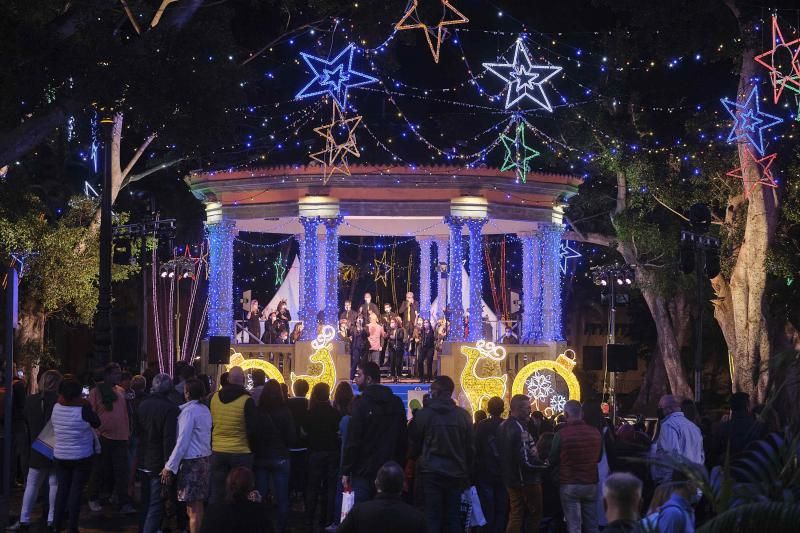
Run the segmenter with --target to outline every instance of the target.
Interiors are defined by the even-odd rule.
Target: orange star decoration
[[[374,259],[375,266],[374,279],[376,286],[378,281],[381,281],[386,287],[388,283],[388,277],[393,271],[395,265],[387,263],[387,252],[384,250],[380,260]]]
[[[758,180],[749,179],[744,169],[744,164],[740,167],[729,172],[726,175],[734,178],[741,179],[743,183],[744,192],[746,199],[753,192],[758,185],[761,185],[777,189],[778,185],[773,178],[770,168],[774,161],[777,154],[770,154],[758,160],[751,150],[744,150],[746,155],[744,159],[748,158],[760,168],[761,174]]]
[[[323,184],[327,184],[330,177],[337,171],[346,175],[351,175],[347,160],[347,155],[360,156],[355,137],[354,132],[362,120],[362,115],[349,118],[345,118],[344,113],[334,100],[333,105],[332,122],[329,124],[315,128],[313,130],[326,140],[325,150],[310,154],[311,159],[323,165]],[[342,142],[337,141],[335,134],[347,132],[347,139]]]
[[[449,0],[440,0],[443,7],[443,11],[442,18],[436,26],[429,26],[422,22],[417,11],[418,10],[419,0],[413,0],[413,3],[395,27],[397,31],[416,29],[422,29],[434,59],[435,63],[439,63],[440,50],[443,39],[443,35],[445,26],[469,23],[469,19],[465,16],[451,4]],[[455,18],[447,19],[448,11],[450,11]],[[431,36],[435,35],[436,41],[435,46]]]
[[[770,50],[756,56],[755,61],[770,70],[770,78],[773,86],[774,102],[777,104],[784,89],[789,89],[800,94],[800,38],[786,42],[779,27],[777,17],[772,15],[772,46]]]

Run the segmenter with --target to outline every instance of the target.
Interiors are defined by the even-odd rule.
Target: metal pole
[[[694,401],[698,404],[701,400],[703,357],[703,317],[704,313],[703,296],[703,288],[705,265],[705,251],[702,246],[702,242],[695,242],[695,264],[696,288],[698,311],[698,317],[696,323],[695,353],[694,362]]]
[[[8,524],[8,519],[11,483],[12,412],[13,393],[12,388],[13,379],[14,339],[17,323],[18,295],[18,274],[16,268],[12,266],[8,270],[6,293],[5,350],[5,367],[4,380],[5,394],[3,444],[3,472],[2,479],[3,487],[2,516],[0,516],[3,524]]]
[[[175,363],[181,359],[180,330],[180,286],[181,274],[177,271],[177,267],[176,265],[175,277],[176,289],[175,312],[175,334],[176,354]]]
[[[611,288],[611,297],[609,305],[609,321],[608,344],[615,344],[616,299],[615,292],[616,275],[614,278],[609,280],[609,284]],[[616,424],[616,412],[617,408],[616,404],[615,381],[615,372],[609,372],[609,401],[612,426]],[[606,369],[608,369],[608,347],[606,347]]]
[[[94,354],[98,363],[105,364],[111,360],[112,329],[111,318],[111,280],[112,226],[111,213],[112,203],[111,199],[112,179],[111,170],[112,166],[111,147],[112,141],[113,119],[109,116],[105,116],[100,122],[102,128],[104,143],[104,157],[103,180],[101,199],[101,212],[99,254],[99,277],[98,282],[99,294],[95,327]]]

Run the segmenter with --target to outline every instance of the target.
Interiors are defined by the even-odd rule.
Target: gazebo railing
[[[231,346],[234,352],[241,353],[245,359],[260,359],[270,363],[277,367],[286,380],[294,369],[293,361],[294,359],[294,345],[286,344],[262,344],[236,344]]]

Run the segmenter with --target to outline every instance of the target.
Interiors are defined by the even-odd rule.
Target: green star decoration
[[[501,171],[506,171],[515,168],[518,181],[526,182],[527,174],[531,169],[529,163],[530,160],[540,155],[540,152],[526,145],[525,138],[525,127],[524,123],[518,123],[515,129],[515,137],[511,138],[504,133],[500,135],[500,139],[503,144],[506,151],[504,162],[501,167]]]
[[[283,282],[285,278],[286,274],[286,267],[282,257],[282,253],[279,253],[278,257],[273,263],[275,270],[275,286],[280,286]]]

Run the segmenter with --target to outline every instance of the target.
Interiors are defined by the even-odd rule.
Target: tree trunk
[[[12,164],[32,149],[39,145],[54,129],[65,123],[69,115],[78,111],[80,107],[77,103],[71,100],[65,100],[53,106],[41,116],[27,120],[13,130],[0,135],[0,167]]]
[[[655,414],[654,408],[661,397],[669,392],[667,378],[662,356],[657,346],[648,364],[647,369],[645,374],[636,400],[633,407],[634,412],[650,415]]]
[[[26,299],[19,310],[19,320],[15,338],[16,350],[15,362],[18,366],[24,363],[26,374],[29,378],[28,385],[28,393],[37,393],[37,381],[39,365],[37,360],[30,358],[30,354],[42,354],[44,350],[45,327],[47,319],[47,315],[41,302],[31,299]]]

